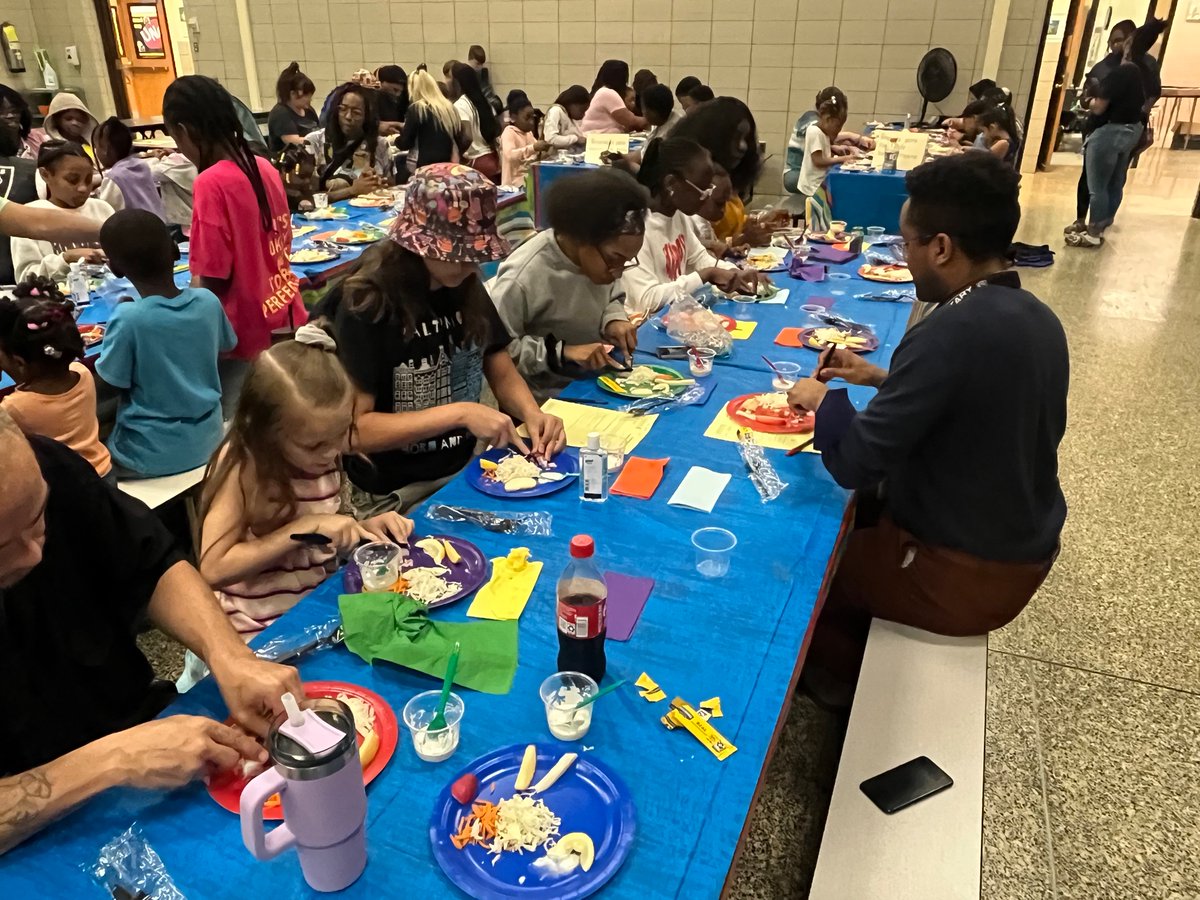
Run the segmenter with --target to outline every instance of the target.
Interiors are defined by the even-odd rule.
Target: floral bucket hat
[[[391,229],[390,238],[401,246],[421,256],[451,262],[469,262],[480,263],[504,258],[510,251],[509,244],[498,235],[496,225],[497,194],[495,185],[475,169],[455,163],[440,163],[418,169],[408,183],[404,204]]]

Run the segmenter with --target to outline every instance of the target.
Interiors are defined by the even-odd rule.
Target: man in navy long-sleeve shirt
[[[927,163],[907,175],[909,198],[902,213],[901,230],[918,298],[938,306],[902,338],[887,372],[843,348],[825,352],[818,363],[818,377],[797,381],[788,398],[796,409],[816,411],[815,443],[830,474],[846,488],[883,491],[884,505],[879,521],[853,531],[818,625],[809,660],[847,681],[855,674],[871,615],[950,635],[982,634],[1008,623],[1026,605],[1052,565],[1067,509],[1057,476],[1057,450],[1065,429],[1069,364],[1065,334],[1054,312],[1021,287],[1016,273],[1008,270],[1006,254],[1020,218],[1016,173],[989,154],[967,153]],[[856,413],[843,390],[825,386],[833,377],[879,389],[862,413]]]

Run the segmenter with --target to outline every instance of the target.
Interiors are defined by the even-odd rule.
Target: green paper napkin
[[[433,622],[421,604],[405,596],[392,593],[367,593],[340,596],[339,605],[347,648],[369,664],[381,659],[442,679],[456,640],[462,645],[454,683],[490,694],[507,694],[511,688],[518,659],[517,621],[484,621],[468,623]]]

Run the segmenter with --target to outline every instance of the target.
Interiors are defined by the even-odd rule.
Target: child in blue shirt
[[[114,214],[101,229],[101,242],[114,274],[129,278],[141,299],[120,303],[108,325],[96,369],[101,378],[121,392],[115,427],[107,443],[121,474],[153,478],[183,472],[205,464],[222,439],[221,389],[217,366],[218,354],[233,349],[237,339],[217,297],[205,288],[177,288],[172,275],[177,252],[164,223],[151,212],[129,209]]]

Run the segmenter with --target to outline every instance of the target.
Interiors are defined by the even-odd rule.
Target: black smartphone
[[[891,814],[952,786],[953,782],[951,777],[927,757],[921,756],[862,782],[859,789],[885,813]]]
[[[662,359],[687,359],[687,347],[682,345],[678,346],[669,345],[656,348],[654,352],[657,358]]]

